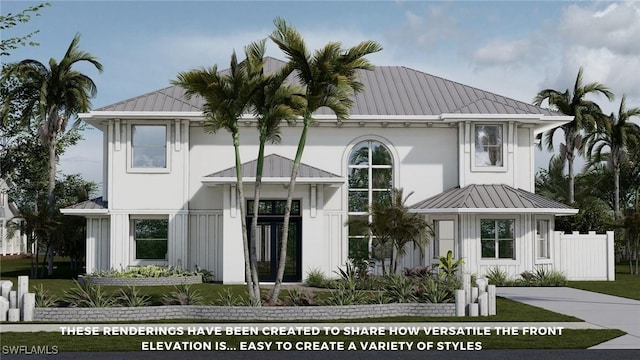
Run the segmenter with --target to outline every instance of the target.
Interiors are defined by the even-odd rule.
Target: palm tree
[[[287,65],[296,75],[304,90],[305,107],[302,112],[303,125],[293,165],[289,186],[284,220],[279,263],[275,283],[271,297],[272,301],[277,301],[285,268],[291,206],[298,171],[306,141],[308,129],[313,120],[313,113],[321,107],[326,107],[333,111],[339,120],[347,119],[349,110],[354,103],[350,96],[363,90],[363,84],[359,82],[357,70],[371,70],[372,66],[365,56],[381,50],[381,46],[377,43],[372,41],[366,41],[344,51],[340,43],[332,42],[317,50],[313,55],[309,52],[301,35],[282,18],[274,19],[275,30],[270,37],[286,55],[289,61]]]
[[[382,262],[384,274],[396,272],[399,258],[405,255],[409,244],[411,244],[422,252],[433,234],[433,229],[422,215],[409,212],[406,202],[412,193],[404,197],[402,189],[393,188],[388,201],[383,201],[372,204],[369,210],[369,216],[361,217],[356,217],[347,224],[366,231],[363,235],[372,237],[372,255],[374,259]],[[385,264],[385,259],[390,259],[388,270]]]
[[[600,163],[603,159],[603,152],[605,148],[609,149],[607,156],[608,164],[613,172],[614,178],[614,209],[616,220],[620,218],[620,176],[621,166],[626,157],[628,145],[632,142],[640,142],[640,127],[631,121],[632,117],[636,116],[640,117],[640,107],[626,109],[626,95],[623,95],[617,115],[612,114],[605,118],[601,125],[587,137],[588,148],[587,153],[590,157],[590,162]]]
[[[265,39],[251,44],[245,47],[247,72],[250,78],[254,80],[256,87],[250,102],[252,108],[257,120],[257,127],[259,134],[259,143],[254,191],[254,202],[251,228],[250,251],[253,282],[258,283],[256,244],[255,239],[258,229],[258,223],[260,196],[264,163],[264,152],[266,142],[278,143],[280,139],[280,124],[284,121],[291,121],[298,117],[305,100],[299,95],[301,91],[300,87],[285,83],[291,69],[286,69],[270,74],[264,74],[264,57],[266,50],[266,44]]]
[[[179,73],[172,83],[185,89],[185,96],[188,100],[194,95],[199,95],[204,99],[203,112],[206,119],[205,131],[215,133],[221,129],[225,129],[231,133],[235,154],[235,162],[237,189],[240,205],[243,248],[245,263],[245,275],[248,292],[254,304],[258,305],[260,300],[259,284],[252,275],[253,271],[251,267],[246,221],[246,208],[243,184],[242,164],[240,154],[240,138],[238,121],[245,112],[253,95],[254,84],[248,76],[245,64],[239,64],[235,52],[232,53],[229,72],[221,74],[215,65],[209,68],[203,68]]]
[[[31,92],[35,95],[33,106],[24,107],[29,110],[35,108],[36,115],[42,119],[40,130],[40,140],[48,149],[48,178],[47,205],[48,219],[52,222],[55,214],[55,197],[56,171],[59,139],[66,129],[68,121],[78,113],[88,111],[91,106],[90,98],[96,95],[97,88],[94,82],[90,77],[79,71],[74,69],[75,64],[88,63],[94,66],[101,73],[103,68],[95,56],[78,48],[80,37],[78,33],[73,39],[64,56],[59,62],[51,57],[48,66],[38,61],[29,59],[7,66],[3,72],[3,80],[15,77]],[[25,110],[22,114],[22,122],[31,121],[33,113]],[[3,119],[7,118],[7,114],[11,109],[3,106]],[[51,265],[48,275],[52,275],[53,269]],[[50,247],[49,256],[52,261],[52,252]]]
[[[568,179],[564,172],[564,165],[565,161],[561,158],[555,155],[550,158],[548,169],[540,169],[535,178],[535,192],[549,199],[552,199],[564,203],[568,203]]]
[[[534,105],[539,106],[546,100],[551,108],[570,116],[574,116],[574,120],[548,132],[543,136],[548,149],[553,152],[553,139],[557,129],[561,129],[564,133],[564,143],[560,145],[560,157],[567,161],[569,182],[569,205],[575,201],[575,180],[574,169],[575,151],[583,150],[583,130],[591,131],[595,128],[596,123],[602,112],[599,106],[594,102],[586,99],[586,95],[598,93],[604,95],[611,101],[615,96],[605,85],[595,82],[583,84],[583,68],[580,67],[572,92],[568,89],[563,92],[551,89],[542,90],[536,95],[533,101]]]

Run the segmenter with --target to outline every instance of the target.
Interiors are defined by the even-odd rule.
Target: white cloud
[[[569,43],[586,47],[607,49],[617,55],[640,55],[640,6],[637,2],[611,3],[605,9],[600,10],[591,6],[571,5],[566,8],[559,28],[561,33]]]
[[[418,47],[424,50],[435,50],[436,46],[444,44],[450,44],[454,41],[465,41],[465,32],[459,24],[457,17],[449,14],[445,4],[441,6],[429,5],[424,13],[419,13],[409,10],[405,10],[404,22],[398,29],[388,33],[390,40],[394,42]]]
[[[602,4],[577,4],[568,6],[563,13],[558,30],[558,36],[564,48],[562,54],[562,64],[558,72],[544,80],[548,88],[563,89],[573,86],[578,69],[582,66],[584,70],[584,82],[599,82],[608,86],[619,99],[625,93],[628,97],[628,103],[631,107],[640,105],[640,32],[640,4],[631,2],[623,3],[605,3],[606,7],[602,8]],[[608,102],[604,97],[593,97],[606,112],[617,111],[618,104]]]
[[[521,39],[509,41],[498,39],[492,39],[485,46],[478,49],[473,53],[473,60],[480,65],[496,65],[509,64],[526,60],[528,60],[532,49],[532,42],[528,39]]]

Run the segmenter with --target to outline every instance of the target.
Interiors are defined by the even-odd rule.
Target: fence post
[[[606,231],[607,251],[607,281],[615,281],[615,263],[614,240],[614,231]]]
[[[456,315],[456,316],[460,317],[465,316],[466,298],[465,290],[456,290],[455,293]]]
[[[17,307],[21,309],[22,309],[23,302],[23,298],[24,294],[28,293],[29,276],[18,276],[18,280],[17,301]]]

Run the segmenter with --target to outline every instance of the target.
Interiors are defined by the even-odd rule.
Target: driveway
[[[628,334],[593,347],[593,349],[640,349],[640,301],[576,289],[564,287],[551,287],[547,288],[531,287],[502,287],[497,289],[497,295],[506,298],[560,313],[573,316],[582,319],[587,322],[607,328],[623,330]]]

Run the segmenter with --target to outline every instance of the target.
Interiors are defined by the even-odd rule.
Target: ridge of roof
[[[284,166],[291,167],[294,162],[293,160],[278,154],[273,153],[264,157],[264,169],[263,178],[282,176],[290,176],[290,172],[287,171],[286,174],[273,174],[269,173],[269,169],[273,166],[279,165],[278,167],[282,169]],[[340,176],[322,169],[303,163],[301,163],[299,169],[299,177],[305,177],[304,174],[311,172],[317,172],[322,178],[340,178]],[[227,177],[230,173],[235,174],[236,165],[205,176],[206,178],[221,177]],[[257,159],[255,159],[241,164],[244,173],[244,167],[249,168],[257,165]]]
[[[405,66],[378,65],[370,72],[358,71],[362,81],[366,87],[365,91],[354,96],[354,107],[349,111],[354,115],[397,115],[401,116],[430,115],[438,115],[450,113],[485,114],[506,114],[510,115],[529,114],[538,114],[551,116],[564,114],[558,112],[465,84]],[[93,111],[131,111],[201,111],[201,98],[197,95],[186,101],[184,95],[184,89],[176,85],[170,86],[99,108]],[[265,57],[265,69],[273,71],[285,65],[285,61],[271,57]],[[325,114],[326,110],[320,109],[317,114]]]
[[[85,201],[68,206],[64,208],[69,210],[73,209],[80,210],[85,210],[108,209],[108,202],[103,199],[103,197],[99,197],[91,199]]]
[[[411,209],[431,210],[436,209],[520,209],[536,208],[541,209],[547,208],[552,209],[573,209],[572,207],[525,190],[512,187],[505,184],[471,184],[461,188],[458,186],[444,191],[410,206]],[[489,191],[494,192],[496,196],[486,197]]]
[[[480,97],[473,102],[460,107],[461,108],[472,104],[483,99],[491,101],[491,100],[485,97],[487,93],[504,98],[507,100],[510,100],[516,103],[520,103],[529,106],[539,109],[549,111],[547,112],[555,113],[558,115],[566,115],[559,112],[550,109],[535,105],[519,100],[513,98],[508,96],[498,94],[487,90],[481,89],[475,86],[464,84],[458,81],[449,79],[420,70],[407,67],[408,66],[398,66],[408,70],[420,73],[434,78],[439,79],[445,82],[456,84],[463,87],[469,88],[482,93],[484,96]],[[505,104],[504,105],[516,109],[509,105]]]

